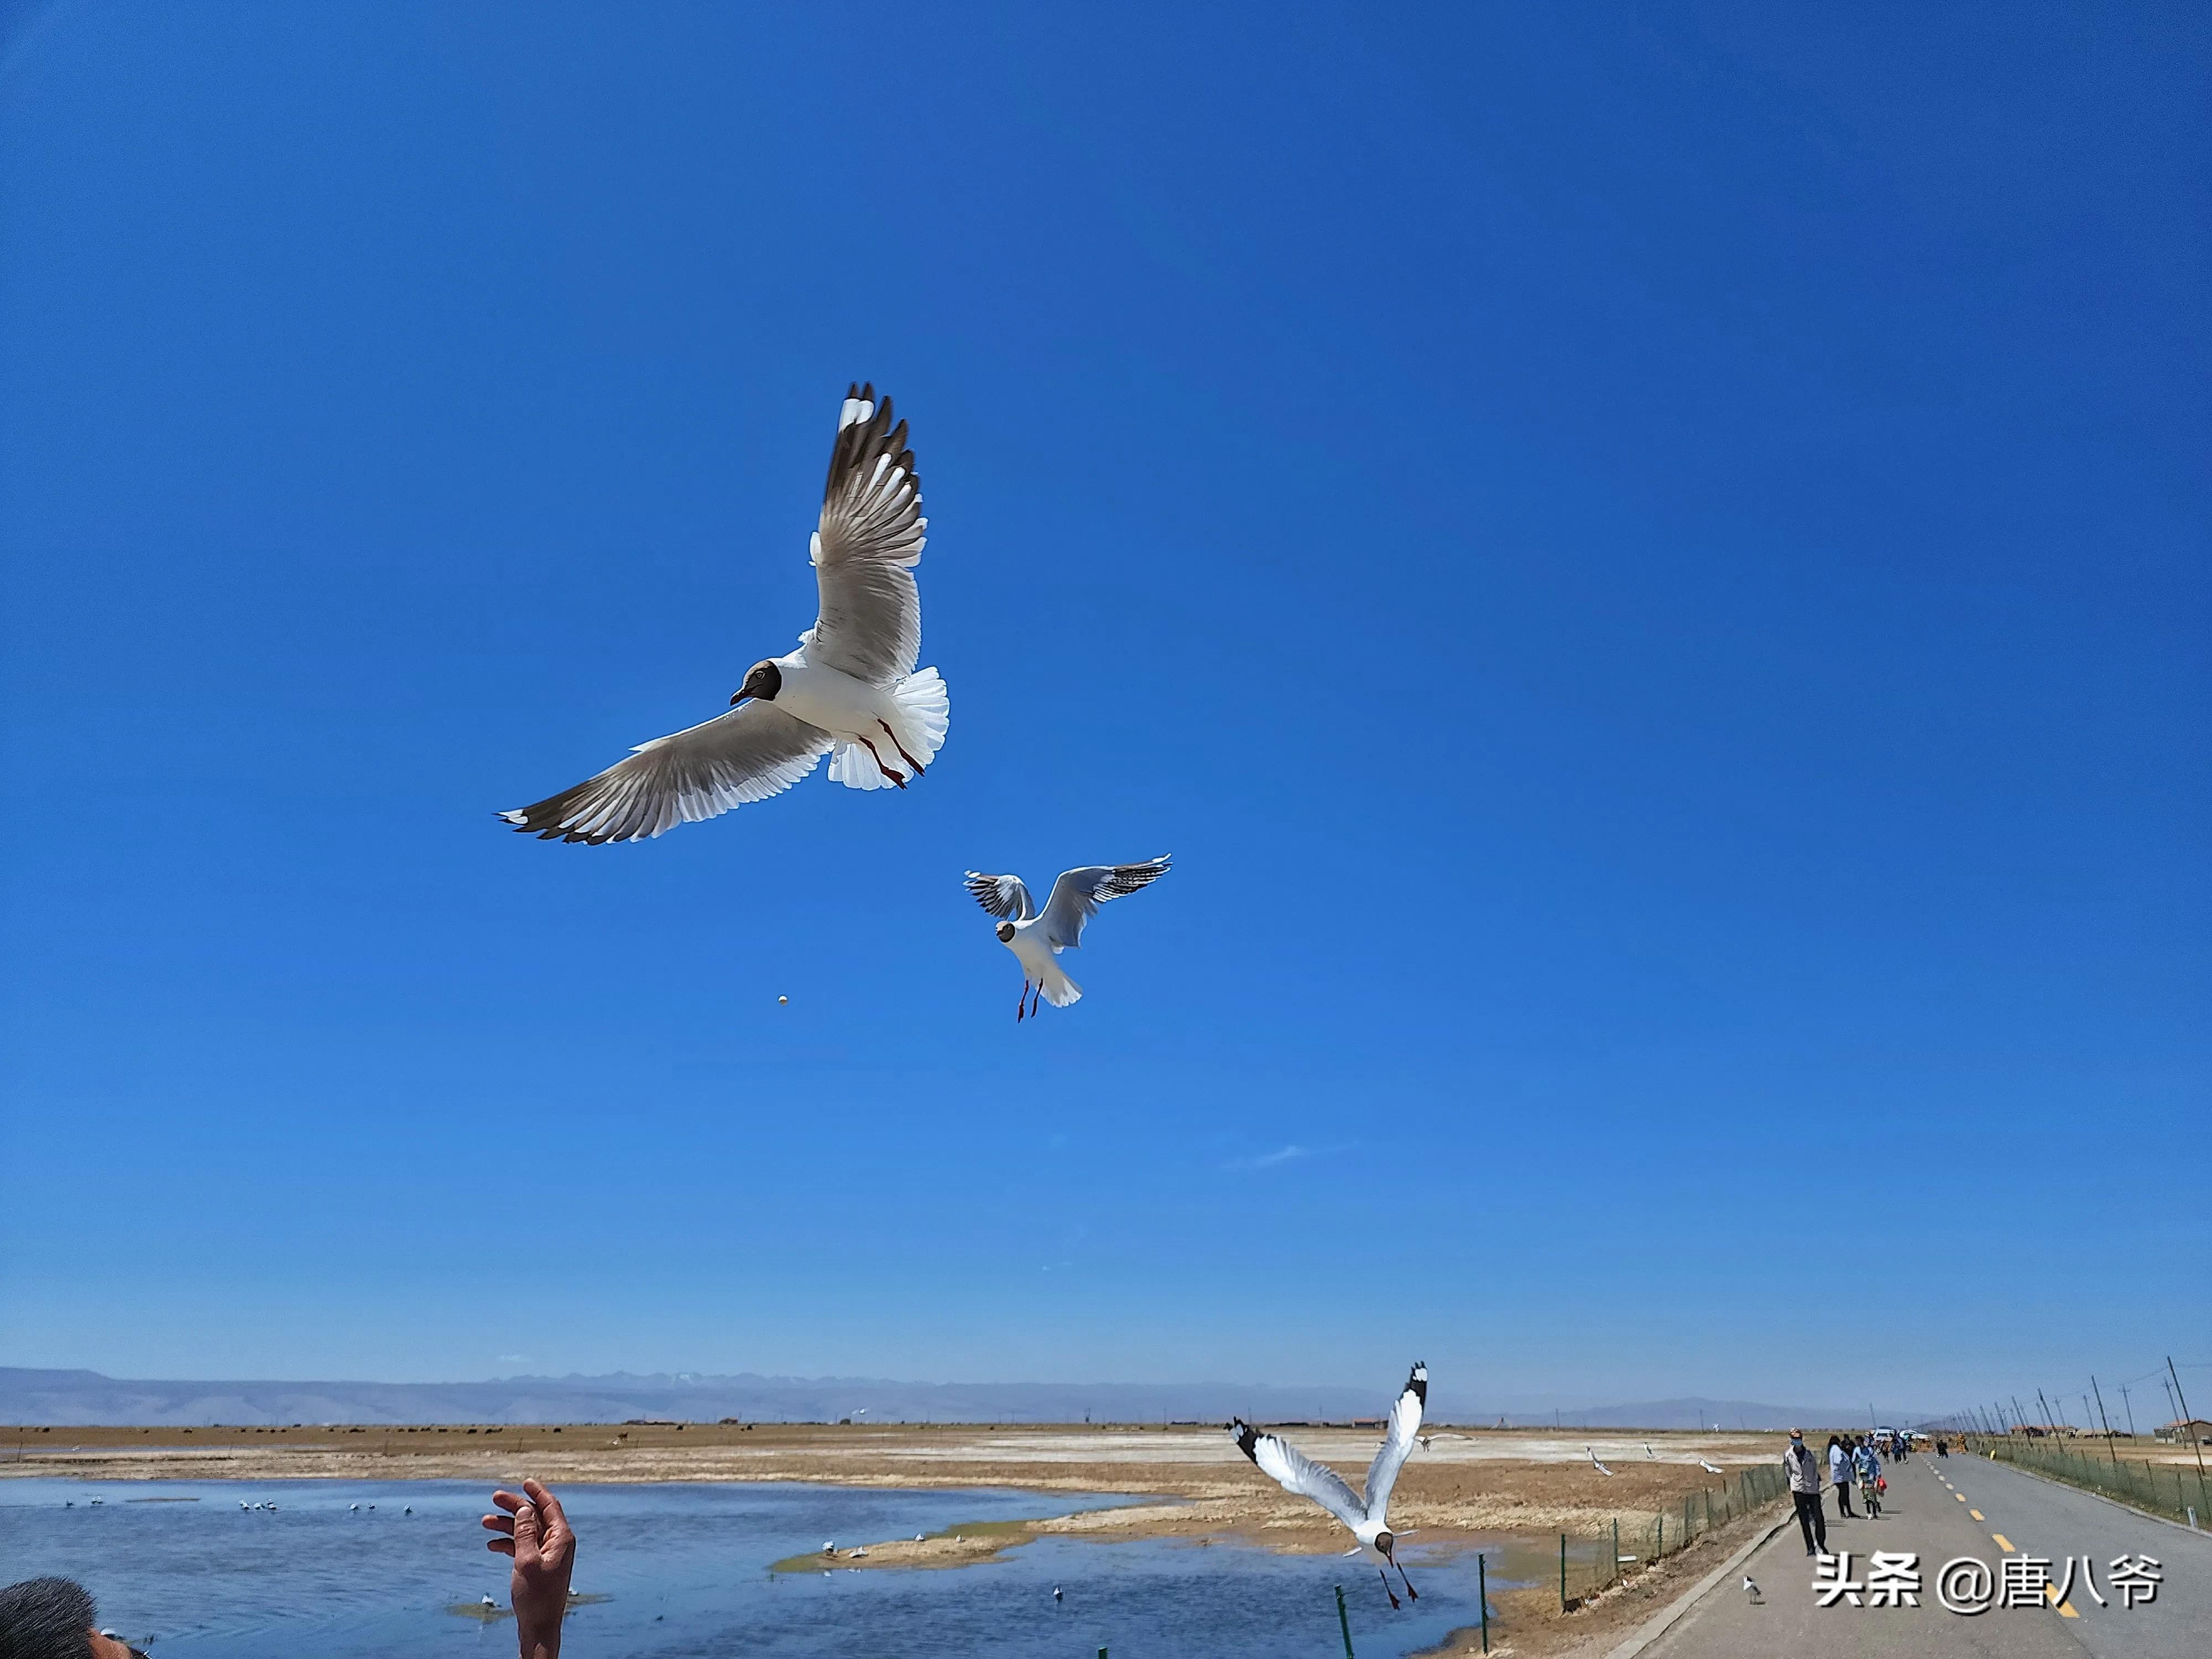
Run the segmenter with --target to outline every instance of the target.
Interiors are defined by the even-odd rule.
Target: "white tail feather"
[[[892,779],[885,775],[875,756],[856,741],[841,740],[832,753],[829,769],[830,778],[849,787],[866,791],[895,787]],[[878,750],[885,746],[879,743]]]
[[[1041,981],[1041,991],[1045,1000],[1056,1007],[1066,1007],[1079,1000],[1084,994],[1080,987],[1054,963],[1048,968],[1045,977]]]
[[[897,745],[878,734],[874,740],[884,763],[904,774],[908,769],[897,753],[901,748],[927,767],[942,747],[949,726],[949,695],[939,672],[932,666],[910,675],[891,691],[893,708],[891,720]],[[832,754],[829,771],[830,778],[854,789],[872,790],[895,787],[866,747],[854,740],[841,739]]]

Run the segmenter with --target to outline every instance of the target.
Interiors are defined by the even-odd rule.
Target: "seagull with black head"
[[[830,777],[857,790],[905,789],[937,755],[950,724],[947,690],[934,667],[918,671],[921,617],[915,572],[926,543],[919,483],[903,420],[893,424],[891,400],[868,386],[853,386],[842,404],[817,527],[810,544],[819,600],[818,618],[792,652],[754,663],[721,716],[641,745],[627,758],[559,794],[501,816],[521,833],[592,845],[655,838],[677,824],[708,818],[788,790],[830,756]]]
[[[1318,1504],[1352,1531],[1357,1543],[1351,1552],[1376,1565],[1394,1610],[1402,1605],[1389,1583],[1389,1569],[1395,1568],[1410,1599],[1419,1599],[1395,1555],[1395,1535],[1387,1522],[1387,1506],[1398,1474],[1418,1439],[1427,1391],[1426,1364],[1416,1361],[1401,1393],[1390,1410],[1382,1441],[1369,1468],[1364,1495],[1355,1494],[1341,1477],[1273,1433],[1262,1434],[1239,1418],[1230,1427],[1240,1449],[1259,1468],[1288,1491]]]

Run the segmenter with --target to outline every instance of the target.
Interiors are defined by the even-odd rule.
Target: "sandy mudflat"
[[[334,1478],[501,1480],[529,1473],[550,1482],[786,1480],[911,1487],[984,1486],[1155,1495],[1184,1502],[1128,1516],[1125,1526],[1165,1533],[1212,1526],[1258,1531],[1293,1549],[1305,1532],[1328,1540],[1327,1517],[1266,1481],[1218,1427],[812,1425],[447,1425],[282,1429],[0,1429],[0,1474],[127,1480]],[[1778,1455],[1778,1437],[1723,1434],[1580,1437],[1478,1429],[1417,1449],[1401,1479],[1392,1514],[1408,1526],[1461,1530],[1577,1530],[1608,1516],[1652,1512],[1718,1483],[1698,1465],[1699,1455],[1729,1471]],[[1359,1484],[1379,1437],[1376,1429],[1285,1428],[1283,1433]],[[1607,1480],[1590,1467],[1586,1443],[1616,1472]]]
[[[1111,1492],[1149,1501],[1027,1523],[970,1528],[923,1540],[852,1540],[869,1554],[839,1565],[910,1568],[966,1565],[1042,1534],[1127,1538],[1242,1539],[1296,1553],[1341,1550],[1343,1534],[1316,1507],[1285,1494],[1249,1464],[1219,1427],[904,1425],[441,1425],[220,1429],[0,1428],[0,1475],[93,1480],[448,1480],[513,1484],[526,1473],[557,1487],[564,1482],[800,1481],[911,1488],[994,1486],[1042,1492]],[[1425,1547],[1461,1540],[1522,1557],[1532,1577],[1563,1531],[1585,1539],[1617,1517],[1625,1539],[1723,1482],[1699,1467],[1700,1456],[1729,1472],[1779,1457],[1779,1436],[1732,1434],[1613,1435],[1473,1430],[1417,1448],[1397,1484],[1391,1519]],[[1560,1619],[1555,1590],[1500,1595],[1513,1650],[1525,1655],[1560,1651],[1610,1637],[1719,1556],[1741,1525],[1585,1611]],[[1377,1429],[1285,1427],[1282,1432],[1359,1486],[1380,1436]],[[1615,1472],[1606,1478],[1590,1465],[1587,1445]]]

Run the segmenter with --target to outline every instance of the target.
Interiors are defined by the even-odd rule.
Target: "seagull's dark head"
[[[1388,1529],[1377,1533],[1374,1546],[1385,1559],[1392,1556],[1394,1540],[1393,1535]]]
[[[1011,943],[1016,935],[1017,930],[1015,926],[1012,921],[1001,921],[995,928],[996,935],[1001,943]]]
[[[763,659],[752,666],[740,687],[730,699],[732,706],[750,697],[766,702],[774,702],[781,688],[781,671],[773,660]]]

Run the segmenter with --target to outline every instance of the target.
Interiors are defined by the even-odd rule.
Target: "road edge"
[[[1742,1546],[1669,1605],[1640,1626],[1626,1640],[1605,1654],[1603,1659],[1635,1659],[1683,1617],[1713,1589],[1795,1520],[1795,1510],[1776,1520],[1768,1528]]]
[[[2018,1464],[2008,1462],[2004,1465],[2013,1471],[2055,1486],[2090,1498],[2132,1516],[2165,1525],[2185,1534],[2212,1541],[2212,1534],[2202,1528],[2193,1528],[2184,1522],[2139,1509],[2077,1484],[2040,1474]],[[1996,1460],[1973,1459],[1978,1462]]]

